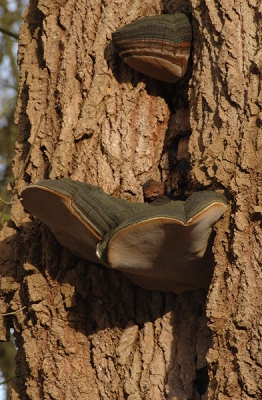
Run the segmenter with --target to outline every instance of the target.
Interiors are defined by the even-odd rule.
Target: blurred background
[[[11,200],[11,194],[10,189],[13,181],[12,168],[12,161],[14,154],[15,144],[18,129],[14,122],[14,114],[16,102],[19,74],[17,63],[18,38],[20,26],[22,22],[22,16],[29,0],[0,0],[0,230],[4,222],[9,219],[10,206],[4,203]],[[9,400],[8,385],[15,373],[15,363],[14,359],[16,351],[12,335],[10,342],[0,342],[0,400]]]

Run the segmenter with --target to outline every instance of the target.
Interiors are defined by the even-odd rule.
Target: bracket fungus
[[[185,76],[187,70],[190,53],[192,38],[192,27],[186,15],[181,13],[151,16],[140,19],[121,28],[114,32],[112,36],[112,41],[116,51],[130,67],[149,76],[165,82],[173,83]]]
[[[208,243],[212,227],[227,209],[227,199],[222,195],[212,191],[198,192],[192,195],[185,201],[175,201],[159,206],[150,205],[142,203],[129,203],[106,194],[98,187],[64,178],[59,180],[45,180],[29,186],[22,191],[22,202],[25,209],[36,216],[49,227],[61,244],[68,248],[74,253],[87,260],[100,263],[110,268],[120,270],[135,283],[144,288],[150,290],[172,291],[178,293],[208,286],[212,275],[212,258],[211,249],[207,250]]]

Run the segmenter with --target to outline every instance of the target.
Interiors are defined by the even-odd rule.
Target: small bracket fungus
[[[161,15],[145,17],[135,22],[129,24],[115,31],[112,36],[112,42],[117,52],[129,66],[142,73],[165,82],[173,83],[185,76],[187,70],[190,53],[192,38],[192,29],[189,21],[185,14],[179,13],[169,15]]]
[[[106,194],[98,187],[64,178],[59,180],[45,180],[29,186],[22,191],[22,202],[26,210],[35,215],[49,227],[61,244],[68,248],[74,253],[87,260],[100,263],[108,267],[122,271],[135,283],[146,289],[153,290],[172,291],[176,293],[208,286],[212,275],[212,262],[211,251],[206,251],[210,234],[213,226],[227,209],[227,199],[222,195],[212,191],[198,192],[192,195],[185,201],[175,201],[159,206],[155,206],[142,203],[129,203]]]

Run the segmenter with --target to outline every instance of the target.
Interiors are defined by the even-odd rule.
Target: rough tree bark
[[[220,0],[183,2],[161,1],[74,0],[70,1],[31,0],[20,35],[19,62],[21,75],[17,112],[19,135],[14,163],[16,201],[12,207],[12,219],[1,232],[1,311],[14,313],[3,317],[2,341],[13,326],[18,347],[16,377],[12,384],[12,399],[156,399],[262,399],[261,320],[262,287],[261,276],[261,220],[262,208],[261,185],[261,138],[259,134],[261,123],[261,6],[259,0],[224,1]],[[216,225],[214,243],[215,269],[206,304],[206,290],[198,290],[178,296],[171,293],[149,292],[135,286],[119,273],[77,258],[59,245],[48,228],[26,213],[18,199],[22,189],[30,183],[46,178],[68,177],[101,186],[105,192],[130,201],[143,201],[143,185],[150,179],[165,183],[165,193],[176,199],[199,189],[211,188],[226,193],[230,203],[228,214]],[[194,33],[193,72],[189,85],[189,108],[181,102],[175,86],[161,83],[134,72],[121,61],[115,53],[110,40],[112,31],[143,16],[183,10],[192,12]],[[207,363],[210,383],[206,394]],[[180,87],[184,95],[188,89]]]

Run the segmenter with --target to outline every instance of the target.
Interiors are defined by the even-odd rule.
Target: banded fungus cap
[[[162,81],[173,83],[185,76],[187,70],[190,53],[192,38],[192,30],[191,25],[186,15],[181,13],[177,13],[170,15],[161,15],[145,17],[135,22],[129,24],[115,31],[112,36],[112,41],[117,52],[129,66],[138,71],[149,76]]]
[[[133,281],[145,289],[167,291],[178,293],[199,288],[207,287],[210,283],[213,270],[211,247],[206,252],[212,227],[227,209],[227,199],[221,194],[210,191],[193,193],[186,201],[176,201],[160,206],[151,206],[149,210],[141,214],[137,214],[128,218],[114,230],[107,233],[97,248],[97,255],[106,262],[109,267],[122,271]]]
[[[65,178],[57,180],[47,179],[28,186],[22,192],[22,203],[25,209],[38,218],[48,226],[61,244],[69,249],[75,254],[90,261],[99,262],[96,256],[96,246],[102,239],[105,233],[114,228],[128,217],[137,211],[137,208],[130,205],[127,209],[125,200],[115,199],[111,196],[104,193],[101,188],[87,183],[80,182]]]
[[[152,290],[171,291],[178,293],[185,291],[208,286],[212,275],[212,255],[210,249],[206,250],[212,227],[226,210],[227,202],[224,196],[215,192],[209,191],[198,192],[192,195],[185,201],[177,201],[158,206],[149,205],[141,203],[129,203],[106,194],[98,187],[88,184],[67,179],[53,180],[48,179],[29,186],[22,191],[22,203],[26,209],[48,225],[60,243],[82,258],[101,263],[108,267],[122,271],[135,283],[146,289]]]
[[[96,262],[96,258],[94,254],[96,247],[103,235],[98,223],[92,221],[92,218],[85,218],[85,205],[81,206],[82,194],[76,187],[70,186],[62,180],[55,181],[47,180],[29,186],[22,191],[22,203],[25,209],[38,218],[47,225],[60,243],[71,250],[75,254],[94,262]]]

